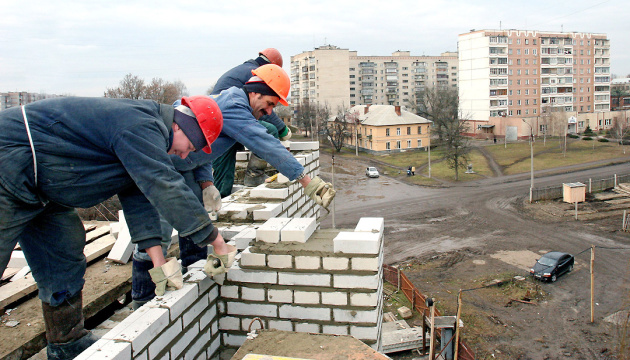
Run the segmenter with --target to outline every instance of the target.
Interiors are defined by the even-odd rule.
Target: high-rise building
[[[474,30],[468,33],[460,34],[458,39],[460,108],[463,114],[471,120],[485,121],[498,117],[535,117],[547,112],[567,111],[578,114],[583,113],[605,112],[610,110],[610,41],[605,34],[569,32],[552,32],[517,30]]]
[[[347,109],[356,105],[407,105],[406,100],[412,97],[414,93],[430,87],[441,86],[457,87],[457,53],[447,51],[439,56],[412,56],[409,51],[396,51],[390,56],[358,56],[357,52],[330,45],[326,45],[291,57],[291,104],[297,105],[306,99],[320,105],[328,104],[333,114],[340,107]]]
[[[13,107],[25,105],[32,102],[40,100],[54,97],[58,97],[57,95],[43,94],[24,92],[8,92],[4,93],[0,92],[0,111]]]

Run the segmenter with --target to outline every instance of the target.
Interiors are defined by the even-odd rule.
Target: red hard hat
[[[205,153],[211,154],[211,145],[218,137],[222,129],[223,119],[221,111],[217,103],[212,98],[205,96],[192,96],[190,97],[182,97],[181,102],[184,105],[190,108],[194,114],[207,142],[207,146],[202,149]]]
[[[273,48],[268,48],[259,52],[259,55],[263,55],[273,64],[275,64],[281,67],[283,66],[283,61],[282,57],[280,53],[277,49]]]

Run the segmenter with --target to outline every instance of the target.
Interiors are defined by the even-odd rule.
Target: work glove
[[[305,194],[319,205],[323,206],[324,208],[328,210],[328,207],[334,198],[336,193],[331,183],[327,183],[322,180],[319,176],[315,176],[308,184],[305,189]]]
[[[213,185],[211,185],[203,189],[202,193],[203,197],[203,203],[206,211],[215,213],[220,210],[222,206],[221,195],[217,188]]]
[[[289,127],[287,125],[286,129],[287,131],[285,135],[280,137],[281,142],[282,141],[286,141],[290,139],[292,135],[292,133]]]
[[[212,253],[208,255],[206,263],[204,266],[204,273],[208,276],[213,276],[218,275],[224,273],[233,265],[236,253],[237,253],[237,248],[233,246],[228,244],[229,253],[222,255],[217,255],[213,247]]]
[[[183,278],[180,264],[179,263],[176,258],[172,257],[162,266],[153,268],[149,270],[152,281],[156,284],[155,293],[158,296],[163,296],[166,290],[172,290],[181,289],[183,286]]]

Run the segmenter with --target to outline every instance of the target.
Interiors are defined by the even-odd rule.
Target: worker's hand
[[[328,209],[328,207],[334,198],[336,193],[331,183],[327,183],[322,180],[319,176],[316,176],[308,183],[305,189],[305,194],[318,204],[322,206],[326,209]]]
[[[164,295],[166,290],[170,290],[181,289],[183,286],[183,280],[181,266],[175,257],[169,259],[164,265],[150,269],[149,272],[152,280],[156,286],[155,293],[158,297]]]
[[[286,130],[287,128],[287,132],[284,136],[280,137],[281,142],[282,141],[285,141],[290,139],[292,135],[292,133],[289,127],[287,125]]]
[[[221,195],[217,188],[213,184],[203,189],[202,193],[203,197],[203,201],[206,211],[211,212],[216,212],[220,210],[222,206]]]
[[[204,273],[208,276],[213,276],[221,274],[226,272],[233,264],[237,250],[234,246],[227,244],[228,249],[228,253],[221,255],[216,254],[214,247],[212,253],[208,255],[206,263],[204,267]]]

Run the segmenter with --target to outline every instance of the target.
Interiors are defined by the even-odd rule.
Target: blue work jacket
[[[67,97],[37,101],[26,105],[25,109],[37,160],[37,185],[34,178],[33,156],[21,107],[11,108],[0,113],[0,184],[27,206],[49,201],[71,207],[91,207],[118,193],[132,238],[141,249],[160,244],[161,232],[158,212],[184,236],[190,236],[195,243],[200,243],[212,233],[214,228],[205,209],[174,167],[167,152],[171,145],[172,134],[173,106],[161,105],[153,101],[120,99]]]

